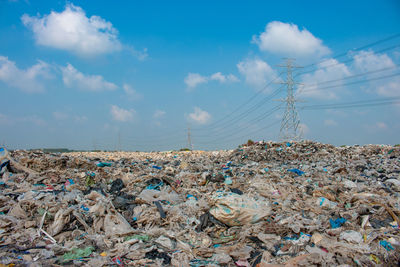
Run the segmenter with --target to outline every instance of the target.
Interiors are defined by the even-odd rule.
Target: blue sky
[[[301,106],[384,99],[395,100],[400,96],[399,62],[400,58],[400,36],[360,49],[356,49],[400,33],[400,2],[393,1],[125,1],[115,4],[104,1],[12,1],[0,0],[0,87],[2,98],[0,112],[0,141],[11,148],[61,147],[79,149],[167,150],[187,147],[187,127],[191,128],[192,143],[195,149],[222,149],[233,148],[249,139],[279,140],[279,128],[284,109],[278,109],[273,113],[267,112],[280,104],[276,99],[285,98],[285,91],[278,82],[264,88],[272,80],[279,82],[287,75],[278,76],[284,69],[277,67],[286,57],[296,58],[295,64],[307,67],[295,71],[296,82],[302,83],[295,89],[297,97],[305,102],[298,103],[301,129],[306,139],[336,144],[398,143],[400,105],[395,104],[325,109],[306,109]],[[278,93],[271,98],[267,97],[278,89]],[[246,101],[262,89],[262,93]]]

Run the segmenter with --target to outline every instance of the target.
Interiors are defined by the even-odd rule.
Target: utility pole
[[[191,137],[190,126],[188,126],[188,148],[192,150],[193,150],[193,145],[192,144]]]
[[[298,113],[295,106],[295,102],[299,102],[294,96],[294,86],[299,83],[294,82],[292,74],[294,68],[302,68],[293,64],[294,59],[286,58],[286,65],[279,65],[279,67],[285,67],[287,70],[287,74],[286,81],[281,84],[286,84],[287,90],[287,95],[285,99],[281,99],[282,102],[286,102],[286,109],[282,119],[279,136],[281,140],[285,141],[298,140],[302,140],[302,134],[299,128],[299,124],[300,122],[299,118]]]
[[[97,150],[97,146],[96,139],[94,138],[92,138],[93,146],[93,150],[96,151]]]
[[[120,129],[118,132],[118,151],[121,151],[121,138]]]

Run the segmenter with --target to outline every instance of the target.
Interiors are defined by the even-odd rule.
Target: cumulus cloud
[[[316,71],[312,73],[303,75],[301,82],[305,85],[297,92],[302,96],[321,99],[331,99],[338,98],[338,94],[342,89],[341,87],[325,88],[324,87],[334,86],[343,84],[343,81],[339,81],[343,78],[352,74],[349,68],[344,64],[339,62],[335,59],[328,59],[318,64]],[[335,82],[328,82],[330,81],[334,81],[339,80]]]
[[[44,80],[51,77],[50,72],[50,66],[46,63],[42,61],[38,61],[38,63],[26,69],[21,69],[16,66],[15,62],[11,61],[6,57],[0,55],[0,81],[1,81],[12,87],[17,88],[25,92],[32,93],[43,92],[45,88],[44,84]]]
[[[36,115],[31,115],[19,117],[13,117],[5,115],[0,113],[0,121],[1,123],[10,124],[24,124],[28,123],[33,124],[36,126],[38,126],[43,127],[47,125],[46,121],[40,117]]]
[[[353,67],[361,72],[368,72],[381,69],[395,67],[395,65],[391,58],[386,54],[376,54],[372,51],[361,51],[358,53],[354,54],[353,58],[354,60]]]
[[[74,117],[74,121],[78,123],[83,123],[87,121],[89,119],[85,116],[83,115],[81,116],[76,116]]]
[[[132,121],[133,120],[136,113],[136,111],[132,109],[124,109],[119,107],[115,105],[112,105],[111,108],[110,112],[112,116],[113,119],[117,121],[124,122]]]
[[[211,115],[207,112],[203,110],[198,107],[195,107],[194,110],[194,112],[189,114],[188,117],[190,120],[196,123],[201,124],[206,124],[211,119]]]
[[[206,83],[210,81],[217,81],[221,83],[228,83],[238,82],[239,80],[235,75],[231,74],[225,75],[220,72],[218,72],[208,76],[204,76],[197,73],[190,73],[185,77],[184,81],[190,91],[196,87],[201,84]]]
[[[272,69],[270,65],[264,61],[260,59],[248,59],[238,63],[237,67],[239,71],[245,78],[246,83],[258,89],[263,88],[267,83],[271,81],[277,77],[276,72]]]
[[[260,50],[287,56],[299,57],[318,56],[324,56],[330,53],[330,49],[323,45],[321,40],[317,38],[306,29],[300,30],[297,25],[289,23],[285,23],[277,21],[272,21],[266,25],[265,31],[258,36],[253,36],[253,42],[257,44]]]
[[[0,123],[5,123],[3,124],[8,123],[10,122],[10,121],[7,115],[0,113]]]
[[[309,127],[305,124],[304,123],[300,123],[298,126],[298,128],[299,132],[303,134],[304,135],[306,135],[310,133],[310,131]]]
[[[377,92],[377,94],[383,96],[387,97],[391,97],[400,96],[400,79],[398,78],[396,79],[394,79],[394,81],[389,82],[383,85],[378,87]]]
[[[220,72],[219,72],[212,74],[209,78],[210,80],[214,80],[220,82],[220,83],[231,82],[238,82],[239,80],[235,75],[231,74],[227,75],[224,75]]]
[[[37,126],[41,126],[42,127],[47,125],[46,121],[36,115],[29,115],[24,117],[18,118],[15,120],[25,123],[31,123]]]
[[[390,57],[386,54],[377,54],[370,50],[368,51],[361,51],[353,55],[354,62],[352,66],[354,70],[360,73],[365,72],[372,72],[378,70],[384,70],[384,72],[374,73],[368,74],[365,78],[371,78],[378,77],[384,75],[389,75],[394,73],[394,69],[396,65]],[[375,91],[379,95],[387,97],[400,96],[400,78],[393,78],[389,81],[371,81],[369,84],[371,89],[368,91]]]
[[[153,115],[153,117],[157,119],[160,118],[164,117],[166,113],[165,111],[161,110],[156,110]]]
[[[388,128],[386,124],[383,122],[377,122],[376,125],[377,128],[380,129],[387,129]]]
[[[189,89],[192,89],[201,84],[207,82],[207,77],[201,75],[197,73],[189,73],[184,79],[185,84],[186,84]]]
[[[138,93],[131,85],[127,84],[123,84],[123,89],[127,96],[129,100],[139,100],[143,98],[142,94]]]
[[[337,126],[338,124],[335,120],[329,119],[325,120],[324,121],[324,125],[329,126]]]
[[[145,47],[142,51],[138,50],[132,46],[124,46],[125,49],[131,53],[134,57],[138,58],[138,60],[143,61],[148,57],[148,49],[146,48]]]
[[[360,51],[356,53],[348,54],[353,59],[352,63],[348,65],[339,62],[335,59],[327,59],[317,65],[317,70],[311,73],[303,75],[301,82],[305,85],[297,91],[301,96],[323,99],[328,99],[339,98],[339,94],[345,92],[346,83],[357,82],[387,75],[394,74],[396,65],[390,57],[386,54],[376,54],[372,51]],[[389,82],[381,81],[370,81],[362,85],[363,90],[368,93],[375,93],[379,95],[388,97],[400,95],[400,78],[392,78]],[[342,80],[349,76],[349,79]],[[350,76],[355,75],[354,79]],[[325,87],[332,87],[330,88],[323,88]]]
[[[65,120],[69,118],[69,115],[68,114],[63,112],[56,111],[54,112],[53,113],[53,117],[57,120]]]
[[[117,37],[118,32],[111,23],[98,16],[87,17],[83,9],[72,4],[67,4],[64,11],[59,13],[53,11],[49,14],[42,17],[36,16],[31,16],[24,14],[21,18],[24,25],[32,30],[37,44],[71,52],[81,55],[96,55],[121,50],[121,44]]]
[[[119,87],[113,83],[104,80],[104,78],[100,75],[86,75],[80,72],[76,69],[70,64],[67,64],[67,66],[61,68],[63,79],[64,84],[68,87],[72,88],[77,88],[82,90],[91,91],[95,92],[96,91],[116,90]]]

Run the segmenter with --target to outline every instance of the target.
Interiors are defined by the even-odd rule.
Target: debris
[[[112,165],[112,163],[106,162],[99,162],[95,164],[99,167],[111,167]]]
[[[270,209],[267,201],[263,200],[257,200],[251,199],[246,196],[232,193],[219,193],[214,196],[215,202],[215,206],[210,209],[210,213],[218,220],[230,226],[245,225],[251,223],[255,223],[259,221],[270,214]]]
[[[114,180],[111,184],[110,193],[117,193],[121,191],[125,186],[123,182],[119,177],[118,179]]]
[[[370,265],[397,266],[400,252],[399,219],[400,214],[399,193],[399,165],[400,147],[381,145],[351,146],[339,147],[307,141],[291,143],[258,142],[229,151],[107,152],[46,153],[39,151],[8,150],[0,148],[0,234],[1,264],[8,266],[38,265],[42,266],[73,265],[104,266],[319,266]]]
[[[156,206],[160,214],[160,216],[162,219],[166,218],[166,215],[159,201],[154,201],[154,203]]]
[[[95,250],[94,247],[89,246],[87,247],[82,249],[78,248],[73,248],[70,252],[66,253],[62,256],[62,261],[64,262],[68,262],[68,261],[81,259],[89,257],[93,252]]]
[[[341,227],[347,220],[344,218],[337,218],[336,220],[332,220],[330,217],[329,221],[332,229],[335,229]]]
[[[341,233],[340,234],[340,239],[342,239],[352,243],[361,243],[363,240],[362,235],[358,232],[351,230],[347,230],[349,231],[345,231]]]
[[[378,243],[387,250],[390,251],[390,250],[394,250],[393,246],[388,242],[386,240],[382,240]]]
[[[163,264],[170,264],[171,260],[171,258],[168,254],[164,252],[160,252],[156,249],[151,250],[153,251],[146,252],[145,257],[145,258],[154,259],[159,258],[163,260]]]
[[[292,169],[288,169],[288,171],[296,174],[299,176],[303,175],[304,173],[304,172],[298,169],[294,168]]]

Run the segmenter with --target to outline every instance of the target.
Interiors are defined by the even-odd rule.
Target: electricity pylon
[[[281,99],[278,101],[286,102],[286,109],[281,122],[280,132],[279,136],[281,140],[285,141],[289,141],[293,140],[296,141],[301,140],[302,136],[301,128],[299,129],[300,120],[295,105],[296,102],[300,102],[294,97],[294,86],[299,83],[295,83],[293,79],[292,73],[294,68],[302,68],[293,64],[294,59],[286,58],[286,65],[279,65],[279,67],[286,67],[287,71],[286,81],[280,83],[286,84],[287,90],[287,95],[285,99]]]
[[[188,125],[188,148],[191,150],[193,150],[193,145],[191,139],[190,125],[189,127]]]

